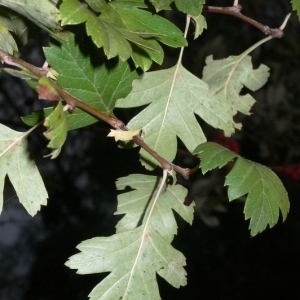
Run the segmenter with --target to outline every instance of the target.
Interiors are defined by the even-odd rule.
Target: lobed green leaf
[[[266,229],[267,226],[273,227],[278,221],[280,212],[282,213],[283,221],[286,219],[289,209],[289,202],[287,193],[281,181],[273,171],[262,165],[245,159],[222,146],[214,143],[209,142],[198,146],[193,152],[201,157],[201,166],[203,173],[217,167],[221,168],[228,162],[234,158],[238,158],[233,168],[226,177],[225,185],[228,186],[228,193],[229,201],[237,199],[245,195],[247,195],[244,211],[245,219],[250,219],[249,227],[252,237]]]
[[[116,2],[111,4],[114,8],[114,14],[117,14],[121,19],[125,26],[127,30],[141,36],[150,37],[154,37],[161,42],[169,46],[174,47],[183,47],[187,45],[187,43],[182,33],[174,24],[163,18],[158,15],[137,8],[120,5]]]
[[[149,62],[153,60],[158,63],[162,63],[163,57],[163,50],[157,41],[173,47],[181,47],[186,45],[186,42],[181,31],[177,27],[167,20],[159,16],[144,10],[139,9],[140,6],[144,7],[144,4],[130,5],[125,1],[115,1],[107,3],[104,1],[86,1],[93,10],[100,13],[99,17],[92,11],[86,3],[82,3],[77,0],[64,0],[60,7],[60,12],[62,16],[62,25],[70,25],[86,23],[86,29],[87,33],[98,47],[104,49],[104,52],[109,59],[119,55],[122,60],[126,60],[130,57],[132,57],[136,67],[140,67],[145,71],[149,69],[151,64]]]
[[[150,1],[153,5],[155,8],[157,12],[164,9],[168,8],[169,6],[173,1],[174,0],[150,0]]]
[[[177,9],[187,14],[194,16],[199,16],[202,11],[203,5],[205,4],[205,0],[190,0],[188,1],[176,0],[174,1]]]
[[[199,14],[198,16],[191,16],[192,19],[195,24],[195,28],[194,39],[196,39],[202,34],[203,30],[207,28],[207,24],[205,19],[203,15]]]
[[[157,177],[138,174],[132,174],[132,175],[118,179],[117,184],[118,191],[124,189],[127,185],[135,190],[125,193],[118,196],[118,207],[116,215],[125,214],[125,216],[117,223],[117,233],[133,229],[140,225],[147,214],[145,211],[153,197],[158,184]],[[175,185],[167,188],[162,194],[154,209],[150,224],[152,228],[158,231],[163,238],[170,242],[173,240],[174,236],[177,232],[177,227],[175,218],[172,210],[176,211],[184,220],[190,224],[192,224],[194,210],[193,205],[187,206],[183,203],[187,193],[187,191],[183,186]]]
[[[238,56],[233,56],[220,60],[213,60],[211,55],[206,60],[206,65],[203,72],[203,80],[210,86],[210,90],[222,101],[226,101],[230,106],[233,115],[235,115],[238,111],[249,116],[251,107],[252,107],[255,101],[253,97],[250,94],[240,95],[241,90],[245,86],[251,90],[254,91],[262,87],[267,81],[269,74],[269,68],[263,64],[259,68],[254,70],[252,64],[250,56],[242,54]],[[240,128],[241,124],[236,124],[235,127]]]
[[[16,51],[18,51],[18,48],[16,43],[12,35],[7,28],[8,28],[5,23],[3,19],[1,20],[0,18],[0,43],[2,50],[3,50],[11,54],[12,54]]]
[[[0,9],[0,41],[1,49],[13,55],[14,53],[18,51],[18,47],[25,45],[28,41],[29,37],[29,27],[33,31],[31,27],[30,21],[24,18],[17,13],[5,7]]]
[[[14,33],[17,38],[17,42],[19,45],[20,46],[26,45],[27,44],[32,33],[34,34],[35,30],[34,30],[32,25],[31,24],[28,20],[21,17],[16,13],[17,14],[11,13],[9,13],[10,18],[13,26],[13,31]]]
[[[135,190],[119,195],[118,214],[126,214],[117,225],[117,232],[114,236],[94,238],[83,242],[76,247],[82,252],[72,256],[66,264],[70,268],[77,269],[80,274],[111,272],[106,278],[93,289],[89,296],[93,299],[160,299],[157,283],[156,272],[169,283],[177,288],[186,284],[186,273],[183,267],[186,263],[184,256],[170,245],[177,228],[172,209],[174,210],[187,221],[191,224],[193,217],[193,206],[185,207],[183,201],[186,191],[183,187],[175,186],[168,186],[161,194],[157,195],[159,183],[157,177],[135,174],[118,180],[117,185],[119,190],[129,186]]]
[[[68,43],[63,43],[61,46],[53,45],[44,49],[45,54],[48,62],[59,74],[56,82],[71,95],[88,104],[94,108],[103,112],[103,113],[113,115],[113,111],[116,99],[124,97],[128,94],[131,89],[132,80],[138,77],[137,71],[131,68],[129,62],[123,62],[117,59],[108,62],[106,59],[99,56],[92,57],[86,56],[72,38]],[[98,119],[77,108],[71,115],[65,111],[68,130],[77,129],[95,123]],[[49,114],[52,110],[48,108],[40,112],[35,113],[22,119],[25,123],[32,126]]]
[[[187,148],[191,152],[200,144],[206,141],[204,134],[194,114],[196,114],[209,124],[216,128],[220,128],[230,135],[234,130],[235,124],[232,118],[233,117],[230,105],[226,101],[222,101],[212,94],[207,84],[189,72],[180,63],[172,68],[159,71],[149,72],[143,75],[140,80],[133,81],[133,88],[130,94],[124,99],[119,99],[115,106],[125,108],[151,104],[129,122],[128,127],[132,130],[142,128],[145,142],[153,149],[169,161],[173,160],[176,154],[177,148],[177,136],[181,139]],[[149,169],[158,163],[142,149],[141,154],[142,158],[148,161],[144,163]]]
[[[2,211],[3,201],[3,192],[5,177],[7,176],[12,184],[20,201],[30,215],[33,216],[39,211],[41,205],[46,205],[48,196],[47,192],[40,174],[33,160],[31,159],[27,149],[28,147],[26,138],[27,134],[22,132],[17,132],[1,124],[0,125],[0,212]]]

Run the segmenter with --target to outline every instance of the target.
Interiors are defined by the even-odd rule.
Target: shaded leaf
[[[86,22],[86,32],[91,37],[93,41],[99,48],[103,47],[105,55],[109,58],[119,56],[123,60],[127,60],[131,55],[137,67],[141,67],[145,70],[149,69],[149,59],[161,63],[163,59],[163,50],[157,41],[159,41],[170,46],[177,47],[186,45],[186,42],[181,31],[177,27],[167,20],[159,16],[146,11],[122,1],[116,1],[107,3],[104,1],[86,1],[95,11],[102,13],[98,16],[94,14],[85,3],[82,3],[77,0],[62,1],[60,8],[63,25],[72,25]]]
[[[146,37],[147,38],[152,37],[156,39],[162,43],[172,47],[183,47],[188,45],[184,37],[182,32],[172,23],[166,19],[160,16],[138,8],[121,5],[117,2],[112,2],[111,5],[114,9],[114,14],[117,14],[121,19],[126,29],[142,37]]]
[[[68,43],[63,43],[60,47],[56,45],[52,45],[44,49],[47,60],[53,69],[55,69],[59,74],[56,82],[71,95],[88,104],[94,108],[103,112],[103,113],[113,115],[113,111],[116,99],[124,97],[128,94],[131,89],[132,80],[138,77],[137,71],[131,68],[127,62],[123,62],[117,59],[108,62],[104,59],[100,57],[95,57],[98,61],[95,66],[91,63],[91,58],[86,56],[81,52],[79,47],[72,38]],[[65,112],[67,121],[68,131],[89,125],[99,120],[79,109],[76,108],[72,114]],[[51,112],[51,107],[35,113],[22,119],[25,123],[31,126],[36,124]]]
[[[161,10],[165,9],[174,1],[172,0],[150,0],[150,1],[153,5],[155,8],[157,12]]]
[[[24,69],[25,70],[20,70],[9,68],[0,68],[0,72],[4,71],[5,72],[15,77],[17,77],[26,80],[39,80],[37,79],[39,78],[34,75],[28,70]],[[34,126],[36,124],[35,122]]]
[[[20,201],[30,215],[33,216],[40,210],[40,206],[47,204],[48,195],[39,172],[34,162],[30,157],[27,148],[28,147],[26,137],[28,133],[17,132],[1,124],[0,125],[0,212],[2,211],[3,201],[3,192],[5,177],[7,176],[12,184]]]
[[[87,9],[88,5],[85,3],[81,3],[77,0],[70,0],[66,1],[62,1],[62,2],[59,8],[62,20],[61,21],[62,26],[69,25],[74,25],[82,23],[86,21],[94,16],[91,11]]]
[[[292,5],[294,11],[295,10],[297,13],[299,20],[300,18],[300,0],[293,0],[291,1]]]
[[[49,143],[47,146],[52,149],[54,149],[50,155],[52,160],[58,156],[65,141],[67,136],[67,127],[66,120],[61,101],[58,102],[58,103],[51,114],[46,118],[44,124],[47,128],[47,130],[44,134],[47,139],[51,141]]]
[[[13,32],[14,31],[14,27],[12,23],[12,21],[8,13],[8,12],[5,11],[5,9],[0,8],[0,24],[6,28],[6,30]]]
[[[11,54],[18,50],[17,44],[16,43],[13,37],[3,22],[2,24],[0,19],[0,41],[1,49]]]
[[[107,7],[107,1],[105,0],[85,0],[85,1],[94,11],[99,12],[100,12]]]
[[[107,277],[95,287],[89,295],[91,300],[103,299],[112,300],[118,299],[129,300],[160,299],[157,283],[156,274],[157,273],[173,286],[177,287],[186,285],[186,273],[183,267],[186,263],[184,256],[167,242],[155,231],[148,227],[141,226],[132,230],[116,234],[110,237],[99,237],[87,240],[76,246],[81,252],[70,257],[66,264],[69,268],[78,269],[77,273],[84,274],[111,272]]]
[[[124,99],[119,99],[115,106],[124,108],[140,106],[151,103],[145,109],[131,120],[128,125],[130,130],[142,128],[145,141],[149,146],[170,162],[174,159],[177,149],[177,136],[181,139],[190,152],[194,151],[197,145],[206,141],[204,134],[196,119],[195,114],[199,115],[203,120],[214,127],[224,130],[227,134],[231,134],[234,130],[235,124],[232,118],[232,112],[230,107],[226,101],[221,101],[212,94],[207,84],[189,72],[180,64],[169,69],[145,73],[140,80],[133,81],[133,91]],[[149,163],[144,163],[147,167],[151,167],[151,163],[156,165],[158,163],[154,159],[143,150],[141,150],[141,154]]]
[[[24,18],[17,13],[5,7],[0,9],[0,35],[4,37],[0,43],[1,45],[1,49],[13,55],[13,51],[18,51],[18,47],[25,45],[28,41],[29,37],[29,28],[34,31],[30,22],[30,21]],[[4,25],[4,31],[2,25]]]
[[[147,41],[151,43],[155,43],[155,47],[160,47],[159,51],[155,51],[148,49],[145,48],[143,49],[133,44],[131,46],[133,51],[132,52],[131,57],[136,67],[140,67],[144,70],[142,71],[147,71],[149,70],[151,66],[153,61],[154,61],[160,65],[163,61],[163,55],[160,54],[164,51],[163,50],[155,40],[149,40]]]
[[[285,220],[289,211],[289,202],[287,193],[281,181],[273,171],[262,165],[245,159],[233,152],[220,145],[211,142],[200,145],[193,152],[201,157],[201,162],[200,166],[204,173],[208,170],[218,167],[222,167],[228,162],[237,157],[237,159],[233,168],[226,177],[225,185],[228,185],[228,192],[229,202],[248,194],[246,201],[244,210],[245,220],[250,219],[249,229],[251,230],[251,235],[254,236],[266,229],[267,226],[273,227],[278,222],[280,210],[283,217],[283,221]]]
[[[90,125],[98,121],[99,120],[93,117],[92,117],[79,109],[75,108],[75,109],[71,114],[67,111],[69,110],[64,111],[65,117],[66,118],[68,131],[73,130]],[[46,118],[46,117],[50,115],[53,110],[51,106],[42,110],[40,110],[33,112],[29,115],[21,118],[24,123],[29,126],[33,126],[35,125]]]
[[[119,178],[117,182],[117,186],[118,190],[122,190],[129,186],[135,190],[119,195],[118,198],[118,208],[116,214],[126,214],[118,223],[116,227],[118,232],[121,232],[133,229],[140,225],[147,214],[146,210],[155,194],[155,191],[158,185],[157,177],[138,174],[133,174],[127,177]],[[173,240],[174,236],[177,232],[177,227],[175,218],[172,210],[176,211],[184,220],[190,224],[192,224],[194,211],[193,204],[189,206],[184,205],[184,200],[188,191],[184,187],[177,185],[169,186],[161,195],[154,209],[150,222],[150,226],[159,232],[163,238],[170,242]]]
[[[59,29],[59,21],[60,21],[58,9],[48,0],[0,0],[0,6],[2,5],[11,9],[17,12],[30,20],[38,25],[42,24],[47,27],[55,29]]]
[[[196,147],[194,151],[194,153],[199,155],[201,157],[201,161],[200,166],[203,174],[207,173],[206,172],[216,168],[221,168],[227,164],[230,161],[237,157],[238,157],[238,155],[230,150],[218,144],[211,142],[206,142]]]
[[[223,101],[227,101],[231,108],[233,116],[238,112],[248,115],[250,114],[250,110],[255,101],[253,97],[250,94],[240,95],[241,89],[245,86],[251,90],[254,91],[262,87],[267,81],[269,74],[269,68],[261,64],[259,68],[254,70],[252,64],[250,56],[242,54],[238,56],[233,56],[220,60],[213,60],[211,55],[206,60],[206,65],[203,72],[203,80],[208,83],[212,92]],[[241,127],[236,124],[237,128]]]
[[[13,31],[17,37],[17,40],[18,44],[22,46],[28,43],[29,37],[29,30],[32,32],[35,30],[31,27],[33,27],[27,19],[21,17],[17,14],[9,13],[13,27]]]
[[[145,0],[117,0],[118,4],[120,4],[124,6],[135,7],[144,8],[148,8],[148,5],[147,5]],[[98,0],[94,0],[92,1],[96,1]],[[90,1],[92,0],[88,0]]]

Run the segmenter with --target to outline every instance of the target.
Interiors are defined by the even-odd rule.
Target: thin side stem
[[[247,16],[242,14],[241,11],[242,7],[238,4],[236,2],[238,1],[235,1],[233,6],[231,7],[226,7],[204,6],[202,10],[211,13],[217,13],[229,15],[239,18],[253,26],[257,28],[265,34],[270,36],[273,38],[282,38],[284,34],[281,28],[270,28],[270,27],[259,22]]]
[[[184,38],[188,37],[187,36],[188,31],[190,23],[190,19],[191,19],[190,15],[187,15],[186,18],[186,24],[184,34]],[[182,60],[183,53],[184,51],[184,47],[181,47],[179,57],[177,62],[177,66],[179,66]]]

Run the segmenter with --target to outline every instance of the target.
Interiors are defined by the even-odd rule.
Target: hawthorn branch
[[[226,7],[204,6],[202,10],[211,13],[218,13],[222,14],[231,15],[238,18],[243,20],[244,21],[257,28],[265,34],[270,36],[273,38],[282,38],[284,34],[282,29],[280,28],[270,28],[270,27],[259,22],[241,13],[242,7],[242,6],[238,4],[238,1],[235,1],[233,6],[231,7]]]
[[[107,123],[115,129],[120,130],[126,131],[128,130],[123,122],[115,117],[109,116],[79,100],[68,93],[53,81],[52,83],[59,95],[73,108],[77,107],[99,119]],[[171,163],[161,156],[155,151],[147,145],[139,135],[133,136],[133,141],[139,146],[143,148],[146,151],[159,162],[164,170],[171,171],[172,169],[178,173],[180,173],[184,178],[189,179],[189,169],[185,168],[181,168],[181,167]]]
[[[107,123],[117,130],[121,130],[126,131],[128,130],[123,122],[111,116],[106,115],[83,102],[77,99],[69,94],[58,85],[54,81],[52,83],[56,90],[63,99],[72,107],[77,107]],[[171,171],[172,169],[178,173],[179,173],[186,179],[188,179],[190,174],[190,169],[185,168],[181,168],[181,167],[171,163],[161,156],[155,151],[147,145],[139,135],[133,136],[133,141],[139,146],[149,153],[153,157],[159,162],[164,170]]]
[[[123,122],[114,117],[107,115],[83,102],[71,95],[58,85],[55,81],[51,80],[53,86],[61,98],[63,98],[71,109],[71,110],[76,107],[101,120],[107,123],[114,128],[118,130],[128,131],[128,130]],[[133,137],[133,141],[138,145],[146,151],[160,163],[163,169],[169,172],[173,170],[182,175],[186,179],[188,179],[190,174],[194,171],[187,168],[183,168],[174,164],[169,162],[146,144],[140,136],[137,135]],[[13,56],[6,52],[0,49],[0,60],[9,65],[15,66],[22,69],[26,69],[39,78],[47,75],[50,69],[46,67],[40,68],[30,64],[18,58]]]
[[[21,59],[13,56],[6,52],[0,49],[0,58],[2,62],[7,64],[13,66],[17,67],[23,70],[29,70],[31,73],[40,78],[41,77],[47,75],[49,69],[36,67],[37,66],[32,65]]]

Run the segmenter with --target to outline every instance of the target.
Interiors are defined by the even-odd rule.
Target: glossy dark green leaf
[[[12,35],[8,30],[5,24],[3,23],[1,23],[1,18],[0,21],[0,41],[1,49],[11,54],[18,50],[17,44],[16,43]]]
[[[74,0],[64,0],[60,7],[60,12],[62,16],[62,25],[70,25],[86,23],[86,29],[87,33],[98,47],[104,49],[104,52],[109,59],[118,56],[123,60],[127,60],[131,56],[137,68],[140,67],[145,71],[150,68],[152,60],[160,64],[162,62],[164,54],[162,49],[158,42],[174,47],[181,47],[187,44],[181,31],[175,25],[164,18],[139,8],[140,5],[130,5],[125,1],[115,1],[106,3],[105,1],[87,1],[90,7],[85,3]],[[94,11],[101,12],[101,15],[96,15],[91,9],[92,7]]]
[[[160,299],[156,276],[159,275],[176,288],[186,285],[185,258],[181,253],[172,247],[170,243],[177,231],[177,227],[173,211],[174,210],[185,220],[191,224],[194,211],[192,205],[188,207],[183,204],[186,189],[181,186],[168,186],[160,190],[160,185],[165,183],[160,181],[157,177],[137,174],[121,178],[117,182],[118,189],[122,190],[127,186],[133,187],[134,191],[127,192],[119,196],[118,210],[116,214],[126,214],[117,225],[117,233],[109,237],[94,238],[83,242],[77,246],[81,252],[70,257],[66,265],[81,274],[112,272],[93,289],[89,296],[92,300],[101,299],[113,300],[117,299],[132,300]]]
[[[133,82],[133,88],[130,94],[124,99],[117,100],[117,107],[129,108],[149,104],[146,108],[137,115],[128,123],[128,127],[133,130],[142,128],[145,142],[153,149],[169,161],[172,161],[175,157],[177,149],[177,137],[179,137],[189,151],[193,151],[197,145],[206,141],[205,136],[194,114],[199,115],[202,119],[216,128],[220,128],[230,134],[234,131],[234,123],[230,106],[225,102],[220,102],[211,92],[207,84],[189,72],[180,64],[171,68],[159,71],[149,72],[145,73],[140,79]],[[143,163],[149,168],[158,163],[142,149],[140,154],[148,161]]]
[[[255,91],[263,86],[267,82],[269,75],[269,68],[264,65],[260,65],[258,69],[254,69],[251,60],[251,56],[243,54],[236,56],[231,56],[225,59],[219,60],[214,60],[210,55],[206,60],[206,65],[203,71],[203,81],[209,84],[211,90],[218,98],[219,96],[221,102],[226,101],[231,108],[233,115],[235,115],[238,111],[249,116],[251,108],[255,102],[255,100],[249,93],[241,95],[241,89],[245,86],[251,90]],[[235,124],[236,128],[241,128],[241,124]]]
[[[126,214],[118,223],[116,227],[118,233],[136,228],[145,216],[145,211],[158,184],[157,177],[139,174],[133,174],[126,177],[118,178],[117,185],[118,190],[122,190],[129,186],[135,190],[118,195],[118,207],[116,215]],[[192,224],[194,212],[193,204],[187,206],[183,203],[187,193],[186,189],[178,185],[169,186],[162,194],[154,209],[152,217],[149,224],[160,233],[162,237],[170,242],[173,240],[175,234],[177,234],[177,229],[176,220],[173,211],[176,211],[184,220],[190,224]]]

